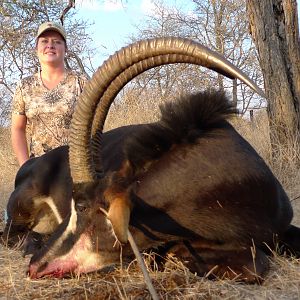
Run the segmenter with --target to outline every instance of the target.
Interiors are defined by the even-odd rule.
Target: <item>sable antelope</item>
[[[299,251],[298,228],[291,224],[293,212],[288,198],[281,185],[260,156],[236,131],[227,120],[235,111],[223,93],[210,91],[196,94],[163,107],[161,120],[155,123],[116,128],[115,135],[122,135],[125,139],[109,140],[117,149],[117,153],[105,151],[106,143],[102,130],[109,108],[115,97],[125,84],[139,74],[150,68],[164,64],[184,62],[205,66],[231,78],[238,78],[263,96],[263,93],[248,77],[218,54],[195,42],[179,38],[162,38],[138,42],[123,48],[108,59],[97,71],[82,93],[72,119],[69,155],[70,172],[73,181],[70,213],[62,222],[41,249],[32,256],[29,268],[30,278],[37,278],[45,275],[62,276],[69,272],[89,272],[111,266],[119,262],[119,248],[114,246],[116,237],[122,246],[123,257],[130,259],[132,255],[127,242],[129,229],[141,250],[155,248],[162,255],[173,252],[193,271],[201,275],[213,270],[211,275],[234,278],[239,274],[240,279],[251,282],[262,276],[268,267],[267,246],[273,249],[275,237],[295,251]],[[112,161],[115,157],[118,162],[115,168],[107,168],[106,161]],[[103,210],[108,211],[107,217],[103,214]]]

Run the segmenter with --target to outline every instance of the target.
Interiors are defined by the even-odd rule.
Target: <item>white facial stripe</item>
[[[37,197],[33,199],[34,207],[34,211],[35,217],[34,226],[32,229],[37,232],[43,234],[48,234],[53,232],[58,225],[62,222],[62,218],[52,198],[50,197]],[[42,205],[47,204],[47,208]]]
[[[53,199],[50,197],[46,198],[45,197],[45,201],[49,206],[52,210],[54,215],[55,216],[58,223],[59,224],[63,221],[61,216],[58,210],[57,209],[56,205],[54,203]]]
[[[60,249],[60,248],[62,244],[68,237],[70,233],[74,234],[76,230],[77,218],[77,214],[75,208],[75,203],[73,198],[72,197],[71,204],[71,213],[70,218],[68,224],[66,228],[63,232],[61,236],[59,236],[51,246],[51,248],[56,249]],[[70,251],[63,256],[59,257],[58,259],[61,261],[68,258],[72,252],[73,251],[71,247]],[[50,256],[51,258],[51,253]]]
[[[66,228],[63,232],[61,236],[57,238],[57,239],[53,245],[54,248],[60,247],[60,246],[70,233],[74,234],[76,230],[77,218],[77,214],[75,208],[75,203],[73,198],[72,197],[71,204],[71,213],[70,218],[68,224]]]
[[[77,218],[77,214],[75,208],[75,203],[73,198],[72,197],[71,204],[71,214],[69,222],[67,227],[66,230],[67,233],[72,232],[74,234],[76,230]]]

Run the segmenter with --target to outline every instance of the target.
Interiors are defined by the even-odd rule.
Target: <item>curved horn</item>
[[[72,120],[70,138],[70,164],[71,172],[74,183],[93,181],[97,178],[97,174],[94,168],[90,145],[91,139],[95,133],[95,128],[99,128],[101,133],[108,110],[115,97],[125,84],[133,78],[148,69],[165,64],[181,62],[191,63],[203,66],[216,71],[230,78],[238,78],[259,94],[264,95],[262,91],[252,80],[236,67],[219,54],[194,41],[182,38],[175,38],[169,37],[141,41],[123,48],[110,57],[96,72],[91,79],[86,85],[83,92],[79,98]],[[93,131],[91,126],[94,120]],[[96,109],[97,110],[96,117],[94,118]]]

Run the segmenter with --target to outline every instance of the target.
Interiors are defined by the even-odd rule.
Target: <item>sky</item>
[[[76,0],[76,8],[78,12],[78,17],[88,20],[95,23],[90,29],[91,35],[102,56],[96,59],[95,65],[98,66],[110,55],[124,46],[128,44],[129,36],[136,32],[136,26],[142,23],[146,15],[153,14],[155,10],[151,0]],[[163,0],[166,4],[171,5],[176,3],[181,6],[182,9],[188,10],[185,0]],[[298,17],[300,17],[300,4],[298,0]]]
[[[145,16],[154,13],[154,6],[150,0],[102,0],[76,0],[76,8],[78,12],[78,17],[95,22],[89,31],[95,43],[96,47],[99,47],[100,51],[104,55],[98,60],[101,62],[120,48],[127,45],[129,40],[129,36],[136,32],[136,26],[144,20]],[[184,0],[165,0],[165,3],[179,3],[184,2]]]

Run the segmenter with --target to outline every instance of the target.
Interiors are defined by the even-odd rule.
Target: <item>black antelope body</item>
[[[122,127],[103,134],[102,130],[109,108],[115,97],[125,84],[147,69],[165,64],[185,62],[205,66],[231,78],[238,78],[257,92],[263,94],[260,90],[248,77],[218,54],[192,41],[179,38],[162,38],[138,42],[122,49],[106,61],[97,71],[82,93],[72,119],[69,155],[66,148],[53,150],[62,154],[63,158],[54,160],[58,168],[43,178],[42,186],[61,195],[56,197],[45,194],[55,204],[58,200],[66,205],[68,213],[59,213],[60,219],[56,216],[50,238],[31,258],[29,273],[32,279],[46,275],[61,276],[70,272],[80,273],[103,269],[119,263],[119,248],[114,246],[116,238],[122,244],[124,260],[133,258],[127,234],[129,228],[140,250],[156,249],[161,256],[172,252],[193,271],[201,275],[213,269],[212,276],[237,277],[250,282],[263,275],[268,266],[268,246],[273,249],[275,238],[295,251],[299,251],[298,228],[291,225],[293,212],[289,200],[282,187],[263,160],[249,144],[240,136],[227,120],[235,111],[222,92],[205,91],[165,105],[161,110],[161,120],[155,123]],[[54,154],[48,153],[31,164],[31,175],[38,177],[41,167],[33,167],[39,164],[48,164]],[[17,208],[10,211],[11,225],[16,225],[13,216]],[[32,218],[37,223],[37,211]],[[103,209],[108,212],[107,218],[103,213]],[[62,186],[65,190],[61,197]]]

